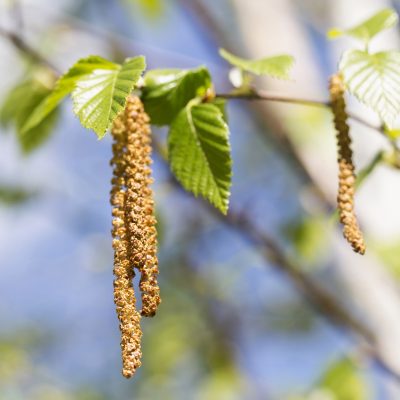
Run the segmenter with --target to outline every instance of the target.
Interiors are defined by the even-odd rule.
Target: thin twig
[[[60,74],[59,70],[53,65],[53,63],[48,60],[41,54],[37,50],[32,47],[18,34],[14,32],[9,31],[1,27],[0,28],[0,36],[2,36],[15,46],[14,47],[20,51],[22,55],[26,56],[34,62],[45,66],[52,70],[52,71],[58,75]]]
[[[300,105],[325,108],[329,109],[331,105],[329,101],[317,100],[304,98],[300,98],[271,93],[261,90],[253,89],[248,93],[233,92],[231,93],[219,93],[215,96],[219,98],[230,99],[259,100]],[[391,146],[398,150],[396,143],[388,138],[384,131],[383,125],[379,126],[371,123],[359,116],[351,113],[348,113],[349,118],[359,123],[368,128],[376,131],[383,135],[389,142]]]
[[[275,102],[287,103],[303,105],[321,107],[326,108],[330,106],[330,103],[327,101],[316,100],[301,98],[290,97],[277,94],[270,93],[262,90],[257,90],[253,88],[250,93],[234,93],[236,92],[229,93],[225,93],[217,94],[216,97],[228,99],[234,99],[257,100],[265,100]]]

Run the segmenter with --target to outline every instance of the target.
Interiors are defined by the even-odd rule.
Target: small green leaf
[[[243,70],[259,75],[267,75],[275,78],[284,79],[290,79],[289,73],[294,63],[294,58],[289,55],[281,55],[255,60],[247,60],[236,56],[221,48],[219,51],[220,55],[231,64]]]
[[[147,72],[144,78],[145,82],[142,98],[146,110],[150,117],[153,124],[158,125],[167,125],[171,123],[186,104],[195,97],[204,95],[207,89],[211,87],[211,78],[208,70],[204,67],[200,67],[195,69],[187,70],[169,69],[171,70],[154,70]]]
[[[384,128],[384,132],[390,139],[395,140],[399,138],[400,136],[400,129],[398,128],[390,128],[385,125]]]
[[[139,8],[134,6],[139,6],[140,10],[148,17],[153,19],[158,18],[162,15],[164,10],[165,4],[163,0],[123,0],[121,1],[131,8],[132,8],[132,12],[137,13],[137,8]]]
[[[333,40],[338,38],[344,35],[344,31],[338,28],[331,28],[327,33],[327,38]]]
[[[50,136],[58,117],[58,111],[54,110],[43,118],[40,123],[29,129],[24,129],[27,120],[32,113],[38,106],[49,94],[51,90],[36,78],[32,78],[19,84],[10,91],[2,107],[0,117],[2,124],[7,125],[14,124],[16,128],[18,140],[24,153],[28,153],[40,146]]]
[[[341,359],[330,366],[322,378],[320,384],[320,388],[323,389],[333,396],[333,399],[348,400],[365,400],[369,398],[367,386],[365,380],[352,362],[348,359]]]
[[[0,114],[0,121],[3,127],[8,127],[14,122],[20,121],[23,117],[21,110],[22,110],[21,104],[27,101],[29,94],[33,88],[32,83],[33,83],[30,79],[18,84],[10,89],[6,96],[4,101],[1,107]]]
[[[127,97],[133,89],[145,68],[145,61],[143,56],[126,59],[122,66],[110,62],[102,59],[98,66],[92,69],[90,73],[79,78],[73,91],[72,96],[74,103],[74,111],[85,128],[93,129],[99,138],[102,138],[113,121],[120,111],[124,108]]]
[[[0,203],[10,206],[13,205],[18,205],[25,202],[33,197],[36,194],[23,188],[14,186],[0,184]]]
[[[371,54],[365,51],[355,50],[351,50],[344,53],[341,59],[339,67],[349,92],[356,96],[360,101],[377,112],[384,122],[390,127],[400,111],[400,52],[392,51],[382,52]]]
[[[314,267],[321,264],[321,258],[326,255],[328,240],[328,233],[327,221],[324,217],[314,215],[312,216],[304,217],[300,220],[290,222],[285,230],[296,251],[296,256],[300,261],[305,263],[310,268]]]
[[[334,28],[330,30],[327,34],[329,39],[335,39],[341,36],[345,35],[353,37],[367,43],[375,36],[384,30],[393,27],[398,21],[398,16],[395,10],[388,8],[380,11],[370,18],[366,20],[360,24],[350,29],[342,30],[339,28]]]
[[[229,140],[229,131],[219,108],[212,104],[200,104],[194,105],[190,102],[179,114],[172,124],[168,139],[169,159],[172,171],[186,190],[193,192],[196,196],[201,195],[207,199],[222,212],[226,215],[228,208],[232,173],[231,169],[232,165]]]
[[[22,130],[24,132],[33,128],[39,124],[51,111],[55,109],[62,100],[75,89],[77,83],[80,79],[89,75],[95,70],[117,68],[116,64],[114,64],[98,56],[89,56],[89,57],[78,60],[65,74],[58,79],[53,90],[37,107],[27,120]]]

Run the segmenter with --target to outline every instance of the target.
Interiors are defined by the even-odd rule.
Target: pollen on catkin
[[[153,193],[150,186],[152,182],[151,173],[151,132],[148,115],[145,113],[143,105],[139,97],[129,96],[127,102],[124,118],[127,134],[127,144],[124,158],[126,165],[126,201],[128,229],[130,233],[130,249],[132,256],[132,265],[140,272],[141,276],[139,287],[141,291],[142,303],[141,315],[148,317],[154,316],[161,301],[159,288],[157,280],[158,272],[156,219],[154,215],[154,206]]]
[[[349,135],[349,127],[347,120],[346,105],[344,95],[345,90],[343,80],[339,73],[331,77],[329,86],[331,101],[331,106],[334,117],[334,123],[337,133],[338,158],[339,174],[339,186],[337,200],[340,220],[343,225],[343,234],[346,239],[351,245],[354,251],[360,254],[365,254],[365,246],[363,236],[358,224],[354,209],[355,181],[355,170],[352,158],[351,139]]]
[[[154,214],[154,206],[153,193],[150,186],[152,182],[151,173],[151,131],[149,123],[149,119],[139,98],[135,96],[129,96],[124,111],[115,119],[112,129],[112,134],[114,141],[112,148],[113,156],[111,163],[113,170],[111,197],[113,224],[112,230],[114,254],[114,298],[120,323],[123,370],[123,375],[128,378],[132,376],[141,364],[141,335],[140,320],[141,316],[154,316],[161,301],[157,279],[158,273],[156,220]],[[136,310],[136,301],[132,281],[135,275],[135,269],[140,272],[141,276],[139,284],[142,300],[142,309],[140,313]]]
[[[114,123],[112,131],[114,142],[112,147],[113,151],[113,157],[111,161],[113,168],[113,173],[111,194],[112,214],[113,218],[112,229],[114,256],[114,301],[116,305],[117,315],[120,323],[122,360],[123,366],[122,373],[124,377],[128,378],[132,377],[141,364],[141,339],[142,333],[140,325],[140,315],[136,308],[136,301],[132,281],[135,272],[131,266],[126,219],[127,219],[126,208],[125,169],[124,153],[125,143],[125,128],[121,119],[117,119]]]

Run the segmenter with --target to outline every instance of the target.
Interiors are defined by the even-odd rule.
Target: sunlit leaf
[[[255,60],[248,60],[235,56],[224,49],[220,49],[219,54],[232,65],[233,65],[243,70],[259,75],[267,75],[275,78],[284,79],[288,79],[290,78],[289,74],[294,64],[294,58],[289,55],[281,55]]]
[[[29,117],[22,129],[24,132],[29,130],[38,125],[51,111],[55,109],[64,98],[73,91],[79,79],[83,78],[93,72],[94,70],[115,68],[116,65],[98,56],[91,56],[79,60],[63,75],[59,78],[50,94],[39,104]]]
[[[368,389],[365,380],[354,364],[348,359],[341,359],[330,366],[321,379],[319,387],[322,388],[332,395],[333,399],[338,400],[366,400],[369,398],[368,393]]]
[[[145,15],[150,18],[157,18],[161,16],[163,12],[166,3],[162,0],[120,0],[124,3],[132,8],[132,12],[137,12],[137,7],[131,7],[133,6],[138,6]]]
[[[79,78],[73,91],[72,96],[74,103],[74,112],[79,118],[83,126],[89,129],[93,129],[99,138],[102,138],[113,121],[120,111],[124,108],[127,97],[133,89],[145,68],[145,64],[144,57],[140,56],[138,57],[126,59],[122,65],[114,64],[106,60],[101,59],[98,67],[93,68],[89,74]]]
[[[193,105],[189,103],[179,114],[172,124],[168,138],[169,158],[171,169],[184,188],[192,192],[196,195],[201,195],[207,199],[225,214],[228,209],[231,181],[231,168],[232,164],[230,152],[229,135],[228,127],[219,108],[212,104],[199,104]]]
[[[396,24],[398,20],[398,16],[395,10],[388,8],[380,11],[370,18],[358,25],[349,29],[343,30],[339,28],[334,28],[330,30],[327,34],[328,38],[335,39],[344,35],[347,35],[363,41],[363,42],[367,43],[375,36],[384,30],[392,27]]]
[[[195,97],[204,95],[211,86],[211,78],[208,70],[204,67],[200,67],[195,69],[187,70],[169,69],[171,70],[151,70],[145,74],[145,86],[143,90],[142,98],[147,112],[150,116],[152,123],[156,125],[167,125],[171,123],[186,104]]]
[[[344,35],[344,31],[339,28],[333,28],[329,30],[326,35],[327,35],[327,38],[332,40],[335,39],[336,39]]]
[[[347,87],[350,92],[357,97],[360,101],[374,110],[390,128],[394,120],[398,115],[400,111],[400,52],[394,51],[389,51],[370,54],[368,52],[357,50],[351,50],[344,53],[341,59],[339,67]]]
[[[400,129],[398,128],[390,128],[386,126],[385,125],[384,130],[385,134],[391,139],[398,139],[400,136]]]

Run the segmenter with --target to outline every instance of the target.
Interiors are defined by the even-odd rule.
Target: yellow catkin
[[[129,96],[124,114],[124,119],[127,135],[127,143],[124,158],[126,165],[125,175],[127,192],[126,199],[126,205],[128,216],[128,228],[130,235],[130,250],[132,257],[132,266],[142,273],[139,285],[142,298],[142,307],[141,314],[146,317],[154,316],[161,301],[157,279],[158,272],[156,220],[154,214],[154,206],[153,193],[150,186],[152,182],[151,173],[151,131],[148,116],[145,112],[141,100],[135,96]]]
[[[127,228],[127,224],[125,178],[125,171],[126,167],[124,158],[125,140],[125,126],[119,116],[113,124],[112,134],[114,139],[113,148],[113,157],[111,161],[113,168],[113,173],[111,195],[112,212],[113,218],[112,229],[114,256],[114,299],[116,306],[117,315],[120,322],[122,359],[123,365],[122,373],[124,377],[128,378],[132,377],[141,364],[141,339],[142,333],[140,325],[140,315],[136,309],[136,301],[132,281],[134,275],[134,271],[131,266]]]
[[[351,245],[354,251],[361,254],[365,254],[365,246],[363,236],[358,224],[354,210],[355,178],[354,167],[352,159],[351,139],[349,135],[349,127],[347,121],[346,105],[344,95],[345,90],[341,76],[338,74],[331,76],[330,83],[330,87],[331,105],[334,116],[334,122],[337,133],[338,156],[339,176],[339,185],[337,201],[340,220],[343,225],[343,233],[345,238]]]
[[[112,127],[113,143],[113,156],[111,163],[113,170],[111,197],[113,224],[112,230],[114,254],[114,298],[120,323],[123,375],[128,378],[132,377],[137,369],[141,364],[141,342],[142,332],[140,326],[140,316],[154,316],[160,301],[159,287],[157,282],[158,270],[156,220],[154,216],[154,206],[153,193],[150,186],[152,182],[151,173],[151,131],[148,117],[139,98],[135,96],[129,96],[124,110],[115,120]],[[135,275],[135,268],[139,271],[141,275],[139,286],[142,298],[142,309],[140,314],[136,308],[136,301],[132,281]]]

